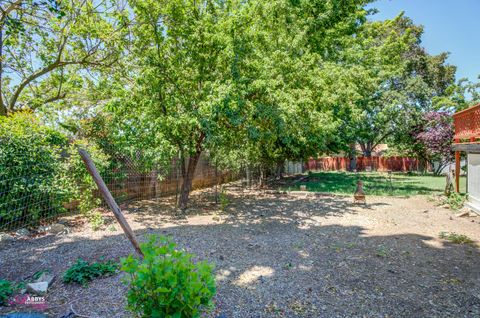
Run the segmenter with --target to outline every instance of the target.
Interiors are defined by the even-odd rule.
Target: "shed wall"
[[[467,179],[468,179],[467,183],[468,189],[468,200],[467,205],[471,208],[480,213],[480,154],[468,153],[468,175]]]

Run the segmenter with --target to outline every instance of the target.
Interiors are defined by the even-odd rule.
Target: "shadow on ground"
[[[311,200],[296,197],[246,196],[230,198],[232,202],[220,221],[210,224],[168,223],[169,217],[147,209],[130,209],[129,218],[143,224],[135,232],[143,241],[148,234],[171,235],[182,248],[216,264],[218,291],[216,298],[217,310],[211,317],[223,312],[228,317],[475,317],[480,316],[479,248],[467,245],[454,245],[444,242],[437,248],[428,243],[435,238],[414,234],[368,236],[364,227],[321,223],[323,218],[342,218],[359,212],[351,203],[332,197],[321,197]],[[133,251],[124,235],[104,232],[102,236],[94,238],[80,234],[58,237],[50,236],[4,246],[0,251],[0,277],[17,280],[28,277],[40,269],[51,268],[58,276],[79,257],[89,260],[120,258]],[[65,286],[58,278],[47,297],[52,318],[63,312],[73,303],[78,312],[93,317],[130,317],[124,310],[125,287],[121,284],[121,274],[111,277],[94,281],[87,287]],[[3,308],[0,312],[7,312],[12,309]]]

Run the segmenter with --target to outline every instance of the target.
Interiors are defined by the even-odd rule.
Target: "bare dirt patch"
[[[229,187],[228,192],[230,203],[225,211],[218,211],[209,192],[197,193],[194,197],[195,203],[186,220],[175,218],[171,199],[136,202],[124,207],[126,216],[141,241],[149,234],[172,235],[180,247],[216,264],[218,291],[216,298],[217,308],[212,317],[222,313],[227,317],[480,317],[480,249],[475,245],[457,245],[439,238],[440,232],[452,232],[466,235],[477,243],[480,241],[480,218],[457,218],[452,211],[436,206],[425,197],[419,196],[407,198],[367,197],[368,205],[353,205],[351,197],[333,196],[317,196],[307,193],[292,195],[250,191]],[[47,313],[55,317],[67,311],[72,303],[77,312],[92,317],[131,317],[124,309],[126,289],[121,281],[121,274],[93,281],[86,287],[62,284],[61,277],[64,271],[80,257],[87,260],[116,259],[134,252],[117,224],[93,233],[86,225],[66,235],[48,236],[9,243],[0,247],[0,277],[18,281],[42,269],[50,269],[57,277],[46,298],[49,306]],[[0,309],[0,314],[13,310],[5,307]]]

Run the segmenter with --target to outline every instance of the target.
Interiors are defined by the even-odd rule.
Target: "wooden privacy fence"
[[[357,171],[364,171],[368,170],[377,171],[394,171],[398,172],[417,171],[422,168],[422,167],[418,159],[405,157],[378,157],[375,156],[371,157],[356,157],[356,167]],[[311,158],[306,162],[306,170],[335,171],[345,171],[349,170],[351,158],[339,157],[323,157],[321,158]]]

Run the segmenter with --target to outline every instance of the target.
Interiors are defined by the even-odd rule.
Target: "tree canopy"
[[[67,95],[71,95],[70,102],[75,99],[79,102],[87,102],[85,96],[78,96],[88,90],[81,89],[95,81],[99,71],[110,71],[121,55],[127,21],[120,3],[112,0],[59,1],[53,0],[44,1],[32,0],[10,0],[2,3],[0,21],[0,114],[4,115],[23,109],[34,110],[44,105],[63,100]]]
[[[480,84],[455,77],[456,67],[447,63],[448,53],[430,55],[422,45],[423,28],[402,13],[390,20],[372,22],[367,18],[375,11],[366,9],[369,0],[113,0],[10,0],[2,2],[0,10],[0,116],[9,116],[21,110],[35,112],[52,126],[72,135],[95,139],[134,153],[140,151],[148,164],[168,164],[174,158],[180,158],[183,181],[179,208],[186,209],[193,176],[200,156],[207,156],[223,167],[255,166],[261,170],[282,165],[285,160],[301,160],[321,154],[348,151],[357,143],[367,157],[379,143],[394,142],[413,151],[417,145],[408,133],[425,121],[427,114],[462,109],[480,100]]]

